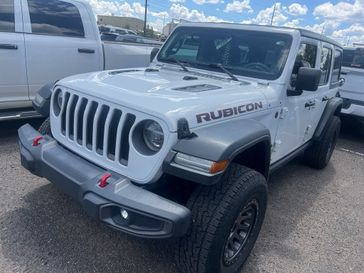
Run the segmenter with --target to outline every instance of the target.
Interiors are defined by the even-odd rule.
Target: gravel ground
[[[16,130],[24,122],[0,123],[0,272],[30,272],[39,273],[84,272],[173,273],[177,272],[173,260],[173,242],[157,241],[137,239],[117,232],[87,217],[80,206],[61,193],[45,180],[35,177],[22,168],[19,161]],[[273,175],[270,182],[269,205],[264,225],[256,245],[242,272],[257,273],[270,272],[289,273],[312,272],[329,273],[364,272],[364,139],[355,134],[356,126],[348,126],[343,132],[330,164],[324,171],[313,170],[294,162]],[[39,126],[40,121],[32,121],[33,125]]]

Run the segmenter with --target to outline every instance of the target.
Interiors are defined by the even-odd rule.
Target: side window
[[[360,48],[356,48],[358,49],[344,49],[343,56],[343,66],[350,67],[359,68],[363,69],[364,67],[364,49]]]
[[[84,29],[81,17],[79,12],[77,8],[72,4],[65,2],[57,0],[28,0],[31,24],[32,29],[32,33],[37,34],[57,36],[84,37]]]
[[[321,78],[320,81],[320,85],[324,85],[328,83],[329,75],[330,77],[330,72],[332,56],[332,49],[325,47],[323,47],[321,53],[321,57],[320,68],[322,72]]]
[[[1,0],[0,5],[0,32],[15,32],[15,24],[14,5],[14,0]]]
[[[170,50],[174,57],[177,57],[182,60],[191,61],[196,61],[198,53],[200,42],[200,37],[196,35],[186,34],[180,36],[182,36],[183,37],[178,37],[174,45]]]
[[[296,80],[298,72],[301,67],[315,68],[316,59],[317,55],[317,47],[316,45],[308,44],[302,43],[304,44],[301,44],[297,55],[292,73],[291,80],[291,87],[294,88],[296,84]]]
[[[334,64],[332,76],[331,83],[335,83],[339,81],[340,80],[340,76],[342,61],[342,51],[336,49],[335,52]]]

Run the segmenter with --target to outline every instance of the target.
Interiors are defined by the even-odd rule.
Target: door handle
[[[95,50],[94,49],[80,48],[78,50],[79,53],[94,54],[95,52]]]
[[[0,44],[0,49],[15,50],[19,49],[18,48],[18,46],[14,44]]]
[[[305,108],[309,108],[315,106],[316,102],[315,104],[315,101],[309,101],[305,103]]]
[[[328,96],[324,96],[322,99],[322,102],[328,101],[330,98]]]

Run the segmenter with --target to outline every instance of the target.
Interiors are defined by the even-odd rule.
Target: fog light
[[[122,218],[125,220],[127,220],[129,216],[128,212],[126,210],[122,209],[121,209],[120,213]]]

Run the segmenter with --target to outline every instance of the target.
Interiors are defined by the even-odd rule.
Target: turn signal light
[[[220,172],[224,170],[228,164],[229,161],[228,160],[224,160],[222,161],[217,162],[213,162],[213,164],[212,164],[210,169],[210,173],[214,174]]]

